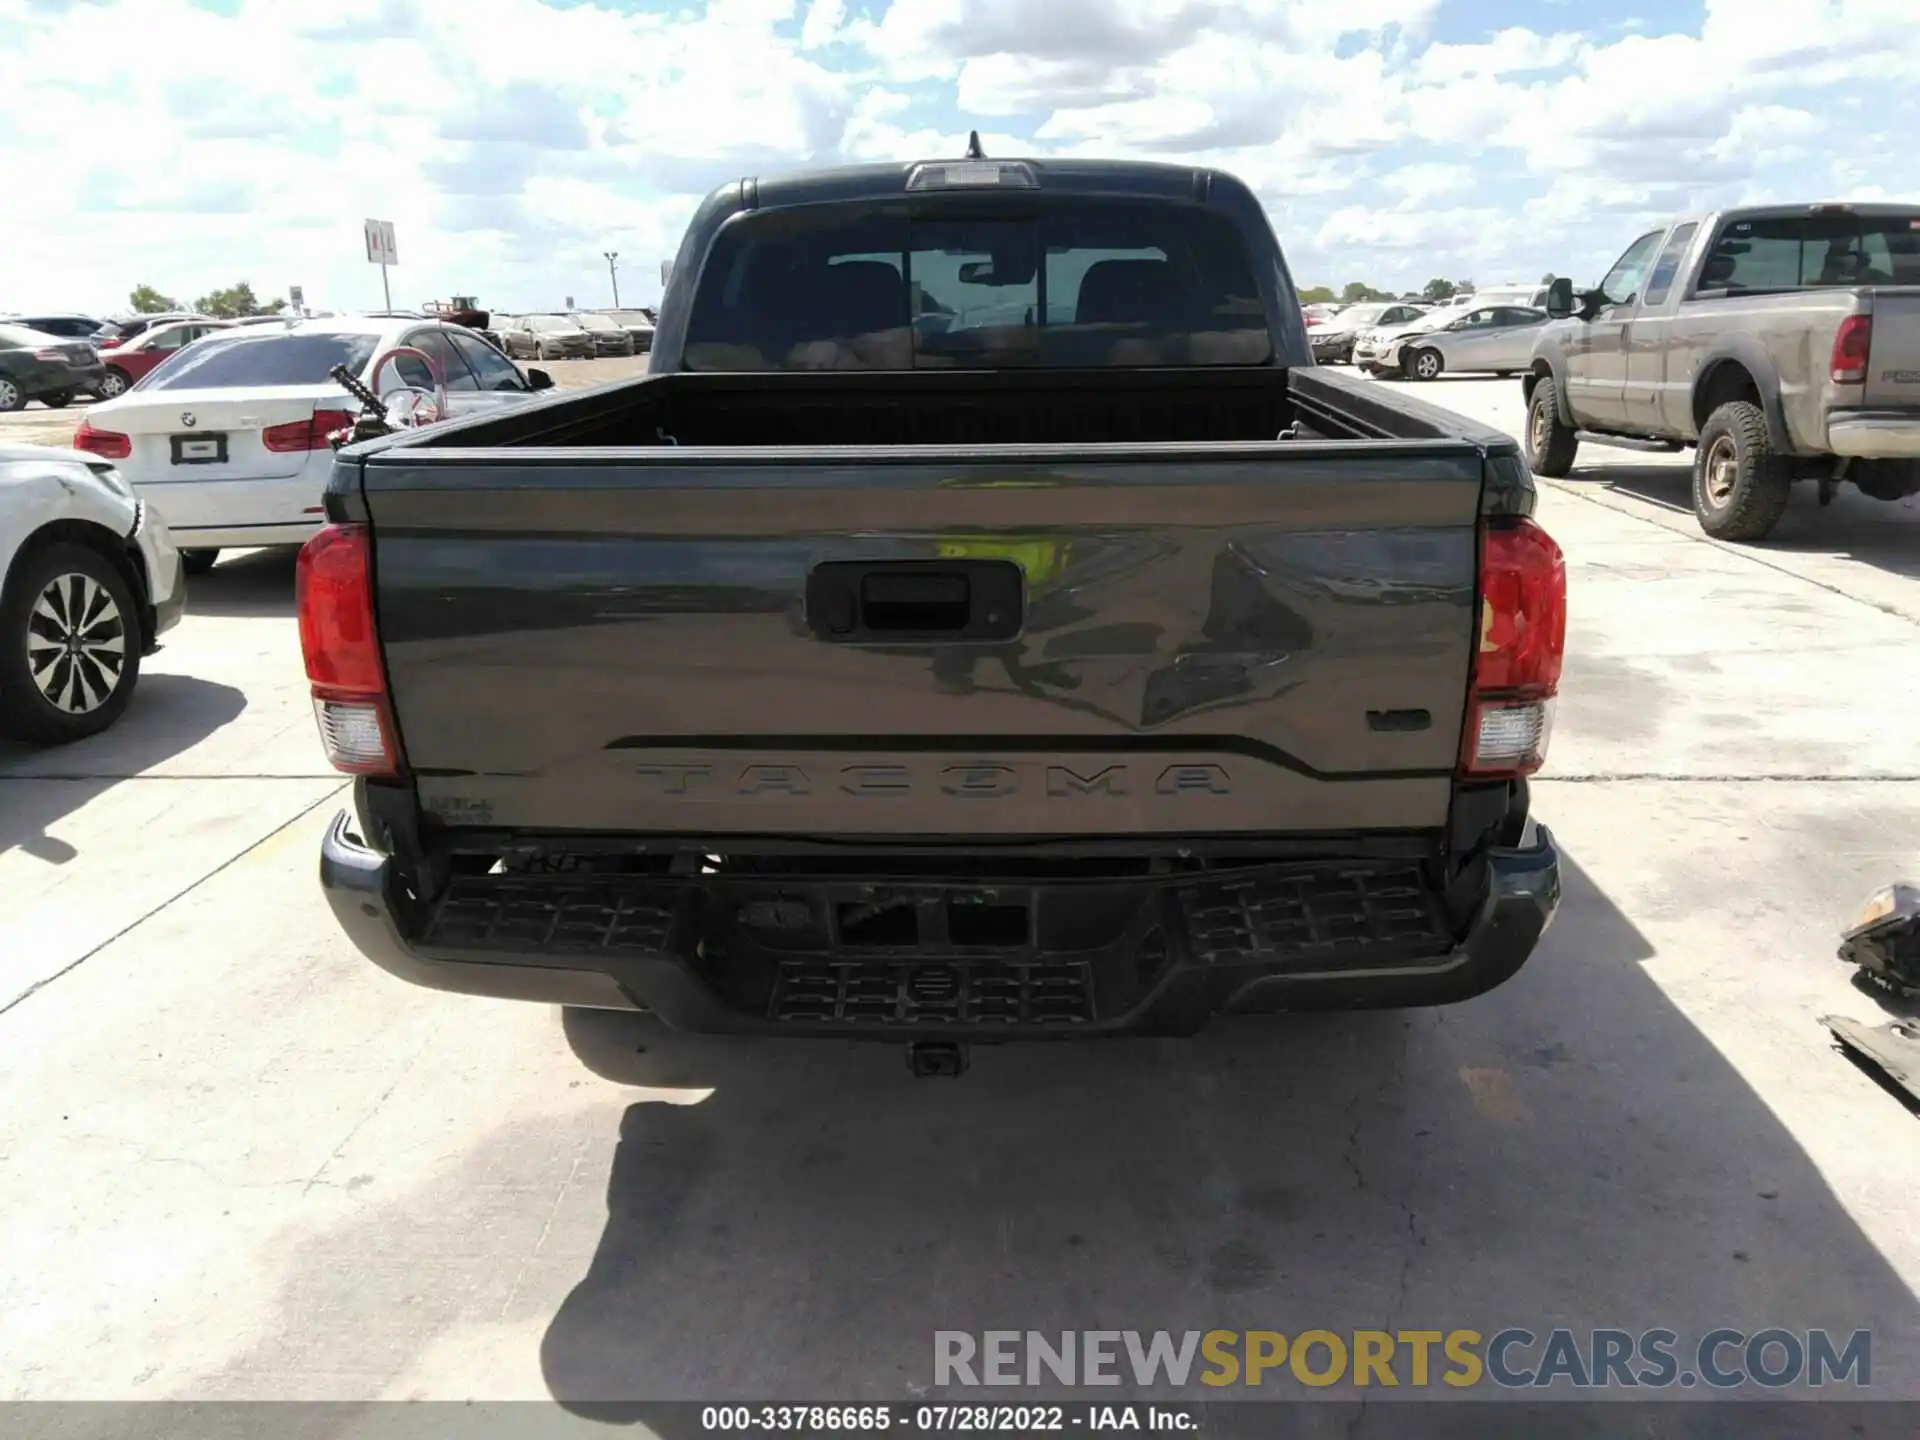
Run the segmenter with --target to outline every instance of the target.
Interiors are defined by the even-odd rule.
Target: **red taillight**
[[[1544,762],[1551,731],[1553,703],[1564,660],[1566,615],[1566,571],[1563,553],[1549,535],[1529,518],[1490,520],[1482,532],[1478,597],[1479,627],[1461,753],[1462,773],[1477,778],[1520,777],[1537,771]]]
[[[304,452],[329,449],[329,436],[337,431],[350,428],[353,423],[353,415],[341,410],[323,409],[314,411],[310,418],[269,427],[263,433],[263,444],[268,451],[279,453]]]
[[[91,343],[98,349],[110,349],[117,348],[125,343],[124,337],[95,338]]]
[[[96,428],[84,419],[77,429],[73,441],[72,448],[113,460],[129,458],[131,452],[131,439],[126,434]]]
[[[302,649],[323,745],[334,768],[348,774],[394,776],[400,774],[403,758],[389,704],[374,615],[369,534],[365,525],[341,524],[324,526],[302,548],[296,565],[296,605]]]
[[[1862,314],[1845,317],[1836,331],[1830,358],[1830,372],[1832,383],[1852,385],[1864,383],[1867,376],[1872,330],[1872,316]]]
[[[73,357],[65,350],[54,348],[44,348],[34,351],[34,358],[41,361],[71,363]]]

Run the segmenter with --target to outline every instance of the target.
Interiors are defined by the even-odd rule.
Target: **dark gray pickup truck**
[[[324,839],[321,881],[352,943],[401,978],[451,991],[652,1012],[683,1029],[901,1038],[923,1071],[956,1069],[970,1041],[1196,1030],[1215,1012],[1445,1004],[1503,983],[1531,953],[1559,901],[1559,861],[1548,832],[1529,820],[1527,778],[1542,762],[1564,643],[1565,563],[1531,516],[1534,486],[1513,441],[1439,409],[1312,366],[1291,279],[1259,204],[1230,176],[1171,165],[977,160],[869,167],[728,184],[699,209],[670,273],[648,376],[536,402],[509,416],[366,441],[338,453],[322,530],[298,566],[301,634],[325,747],[356,793]]]

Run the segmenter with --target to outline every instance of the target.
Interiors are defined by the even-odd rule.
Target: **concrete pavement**
[[[1893,1099],[1831,1050],[1819,1013],[1879,1014],[1832,958],[1838,920],[1886,879],[1919,872],[1920,676],[1909,662],[1920,618],[1916,512],[1847,496],[1828,511],[1797,503],[1778,545],[1728,548],[1700,538],[1685,504],[1684,460],[1592,452],[1541,504],[1572,565],[1571,650],[1551,762],[1535,805],[1570,857],[1567,901],[1539,954],[1509,987],[1447,1012],[1285,1018],[1223,1025],[1198,1040],[989,1051],[957,1085],[911,1081],[893,1047],[737,1043],[670,1035],[635,1017],[580,1015],[417,992],[368,967],[338,938],[312,878],[318,835],[342,787],[318,762],[280,560],[244,556],[207,576],[121,728],[84,746],[0,763],[0,1352],[13,1398],[503,1398],[834,1397],[909,1398],[930,1381],[934,1329],[1646,1327],[1873,1329],[1875,1390],[1920,1397],[1920,1241],[1910,1220],[1920,1129]],[[1518,384],[1449,380],[1422,393],[1513,430]]]

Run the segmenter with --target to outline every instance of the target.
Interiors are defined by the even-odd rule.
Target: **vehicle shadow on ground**
[[[1920,1303],[1853,1221],[1789,1132],[1644,972],[1649,942],[1573,863],[1559,919],[1518,979],[1481,1000],[1440,1011],[1278,1017],[1223,1023],[1193,1041],[1122,1041],[978,1051],[961,1081],[912,1080],[896,1047],[684,1037],[633,1016],[570,1012],[565,1033],[594,1072],[623,1083],[690,1088],[625,1110],[608,1186],[606,1228],[586,1273],[551,1321],[540,1356],[549,1390],[569,1411],[618,1423],[621,1400],[726,1397],[908,1399],[930,1393],[936,1330],[1333,1329],[1671,1328],[1692,1341],[1717,1326],[1873,1329],[1875,1377],[1908,1373],[1920,1338]],[[1186,1398],[1300,1398],[1291,1379],[1255,1392],[1187,1387]],[[1039,1391],[953,1391],[946,1398],[1033,1400]],[[1399,1430],[1389,1404],[1366,1412],[1382,1434]],[[1726,1433],[1768,1433],[1729,1414]],[[1144,1398],[1128,1384],[1092,1398]]]
[[[222,558],[210,572],[189,578],[187,614],[232,618],[291,618],[294,614],[294,577],[295,551],[282,549],[252,551]]]
[[[39,748],[0,742],[0,854],[17,847],[51,864],[65,864],[77,856],[73,846],[46,833],[53,824],[128,777],[137,776],[189,748],[240,715],[246,707],[246,696],[234,687],[180,675],[149,672],[141,676],[131,704],[116,725],[100,735],[66,746]]]
[[[1797,484],[1785,514],[1769,538],[1747,548],[1762,552],[1811,553],[1849,558],[1901,577],[1920,577],[1920,500],[1888,502],[1875,500],[1842,486],[1828,506],[1820,507],[1813,483]],[[1595,484],[1684,517],[1695,531],[1690,465],[1578,465],[1562,484],[1584,486]]]

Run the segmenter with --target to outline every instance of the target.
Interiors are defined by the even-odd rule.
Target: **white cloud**
[[[402,247],[395,302],[469,291],[504,309],[601,294],[605,248],[621,252],[624,299],[645,298],[699,196],[725,179],[816,163],[954,153],[974,126],[992,154],[1118,154],[1222,166],[1260,192],[1304,282],[1361,278],[1397,288],[1437,274],[1513,277],[1602,267],[1641,225],[1672,212],[1751,198],[1919,196],[1920,38],[1912,0],[1706,0],[1699,29],[1635,17],[1616,0],[1541,7],[1538,28],[1470,29],[1468,0],[743,0],[593,0],[333,1],[312,12],[277,0],[243,0],[230,16],[189,0],[0,0],[0,193],[33,196],[33,224],[11,229],[0,306],[111,308],[140,281],[188,296],[244,276],[267,293],[302,282],[313,304],[371,304],[380,290],[359,249],[362,216],[394,219]]]

